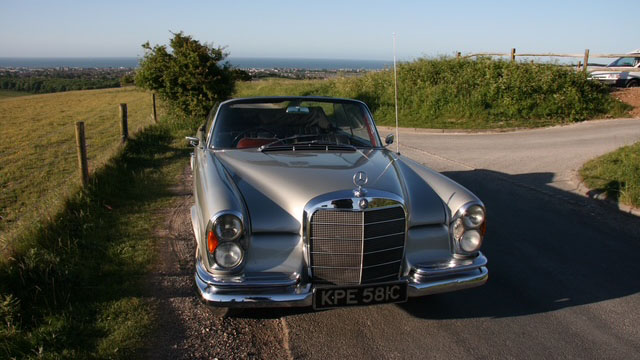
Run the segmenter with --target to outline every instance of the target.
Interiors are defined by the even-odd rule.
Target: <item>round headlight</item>
[[[477,251],[479,249],[482,242],[482,237],[477,230],[470,230],[465,232],[460,240],[460,246],[462,250],[469,253]]]
[[[475,228],[479,227],[483,223],[485,219],[485,215],[484,211],[482,207],[478,205],[473,205],[466,211],[462,218],[464,222],[465,227],[470,228]]]
[[[235,216],[230,214],[220,216],[215,223],[215,232],[218,239],[225,241],[230,241],[237,240],[242,234],[242,224],[239,218]]]
[[[215,251],[215,257],[216,263],[222,267],[227,268],[232,268],[240,264],[243,256],[243,252],[239,245],[235,243],[231,242],[224,242],[217,247]]]
[[[452,226],[452,232],[453,236],[456,241],[459,241],[462,236],[464,232],[464,228],[462,220],[459,218],[454,221],[454,222]]]

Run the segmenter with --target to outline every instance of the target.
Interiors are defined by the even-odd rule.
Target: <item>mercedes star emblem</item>
[[[367,184],[368,180],[368,178],[367,174],[363,171],[359,171],[354,175],[353,180],[354,184],[359,187],[361,187]]]

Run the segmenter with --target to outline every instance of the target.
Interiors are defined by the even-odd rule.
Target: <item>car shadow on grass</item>
[[[511,175],[488,170],[474,170],[443,173],[477,194],[487,207],[488,230],[482,250],[489,260],[489,282],[482,287],[413,299],[398,306],[413,316],[430,319],[472,318],[489,317],[501,318],[548,312],[565,308],[617,299],[640,292],[640,262],[636,259],[640,249],[640,218],[620,212],[612,206],[552,187],[553,173],[538,173]]]

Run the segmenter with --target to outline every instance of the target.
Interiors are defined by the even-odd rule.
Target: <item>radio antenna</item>
[[[395,108],[395,112],[396,132],[395,137],[396,147],[396,151],[399,155],[399,147],[398,114],[398,97],[397,78],[396,55],[396,34],[394,31],[393,36],[393,57],[394,79],[394,86]]]

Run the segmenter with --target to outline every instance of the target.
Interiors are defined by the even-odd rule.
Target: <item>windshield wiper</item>
[[[356,146],[349,144],[333,142],[324,141],[312,140],[314,141],[300,142],[291,145],[298,146],[321,146],[335,148],[346,148],[356,150],[357,148]]]
[[[267,144],[263,145],[258,148],[259,151],[262,151],[276,144],[290,140],[301,139],[299,138],[315,137],[322,136],[322,134],[307,134],[305,135],[296,135],[276,140]]]

